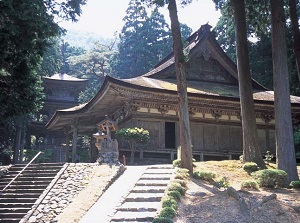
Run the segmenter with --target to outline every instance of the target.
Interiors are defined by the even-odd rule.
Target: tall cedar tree
[[[295,58],[297,69],[298,77],[300,83],[300,35],[298,19],[297,10],[297,4],[296,0],[289,0],[289,9],[291,22],[293,37],[294,50]]]
[[[242,129],[243,135],[243,162],[253,162],[257,163],[261,167],[265,167],[265,164],[261,155],[256,124],[256,117],[255,113],[253,96],[252,87],[252,82],[250,70],[248,49],[247,44],[246,15],[245,17],[245,5],[244,0],[232,0],[234,12],[235,27],[236,45],[237,62],[238,76],[240,99],[241,109]]]
[[[275,128],[276,136],[277,168],[286,171],[288,175],[288,181],[297,180],[299,179],[297,171],[293,138],[293,132],[291,112],[291,107],[289,85],[288,65],[287,56],[286,33],[286,24],[283,1],[281,0],[271,0],[271,22],[272,28],[271,32],[272,36],[272,45],[273,67],[273,73],[274,77],[273,81],[274,85],[275,109]]]
[[[162,14],[160,14],[156,8],[149,17],[146,9],[143,5],[140,0],[131,0],[126,11],[126,15],[123,20],[125,21],[120,37],[120,41],[118,48],[119,53],[116,56],[113,62],[113,75],[119,77],[126,78],[139,76],[147,72],[163,57],[171,51],[170,36],[169,28]]]

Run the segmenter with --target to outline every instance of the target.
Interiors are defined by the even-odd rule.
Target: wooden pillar
[[[75,162],[76,161],[77,151],[77,135],[78,127],[76,126],[72,126],[73,135],[72,144],[72,162]]]
[[[69,158],[70,156],[69,152],[70,146],[70,134],[66,133],[65,132],[66,136],[66,140],[65,155],[65,162],[69,162]]]

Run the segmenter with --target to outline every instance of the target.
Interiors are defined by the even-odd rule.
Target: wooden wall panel
[[[195,151],[199,150],[203,150],[203,125],[194,123],[191,123],[191,134],[193,149]]]
[[[264,155],[267,149],[266,138],[266,130],[264,129],[258,129],[259,145],[262,155],[263,153]]]
[[[206,125],[203,127],[204,137],[204,150],[209,151],[217,151],[218,149],[218,129],[217,125],[212,125],[208,124],[210,125]]]
[[[271,153],[272,154],[275,156],[276,154],[276,141],[275,134],[275,130],[269,130],[270,144],[268,149]]]
[[[242,151],[243,146],[242,133],[242,128],[240,127],[235,127],[231,126],[230,129],[230,150],[238,151]]]
[[[160,135],[160,122],[158,121],[148,121],[138,120],[137,125],[137,127],[142,128],[143,128],[149,131],[150,139],[148,145],[152,147],[152,149],[156,149],[160,148],[160,140],[161,142]]]
[[[227,150],[231,150],[230,139],[230,127],[228,126],[222,125],[220,125],[218,126],[219,130],[218,138],[219,144],[218,142],[219,148],[217,148],[221,151]]]

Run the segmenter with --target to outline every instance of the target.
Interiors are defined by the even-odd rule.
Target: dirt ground
[[[246,172],[242,170],[240,161],[211,161],[206,162],[196,163],[196,169],[200,169],[214,172],[221,177],[227,177],[231,186],[237,191],[239,196],[244,200],[246,209],[241,207],[239,201],[233,197],[229,195],[226,189],[219,189],[204,181],[192,179],[188,182],[188,189],[186,195],[182,200],[179,206],[177,215],[173,223],[247,223],[300,223],[300,190],[292,189],[269,189],[259,188],[259,190],[241,190],[241,182],[253,179]],[[261,204],[263,198],[272,194],[276,194],[276,198]],[[298,171],[300,175],[300,167]]]

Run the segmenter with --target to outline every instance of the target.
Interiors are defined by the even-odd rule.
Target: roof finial
[[[209,25],[208,22],[207,23],[203,25],[198,29],[196,33],[197,33],[197,38],[196,36],[195,42],[199,40],[201,37],[202,36],[206,33],[210,32],[210,29],[213,27]]]

